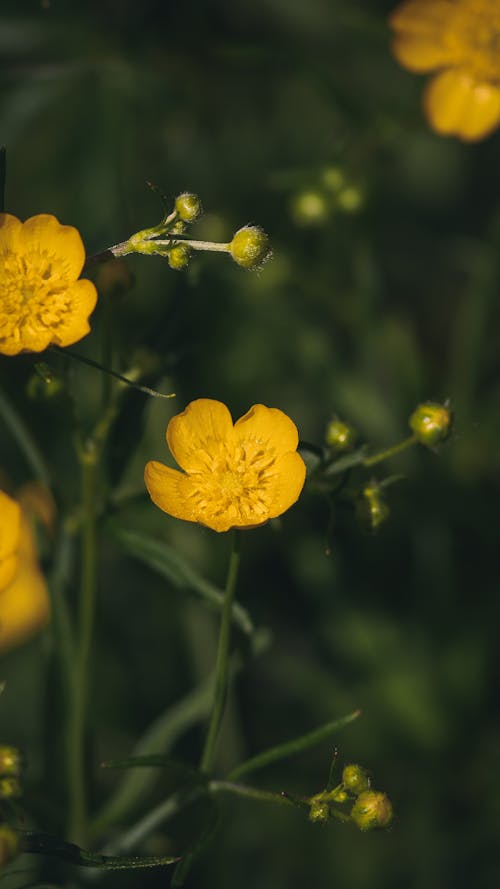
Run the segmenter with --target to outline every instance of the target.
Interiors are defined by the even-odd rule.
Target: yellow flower
[[[11,214],[0,214],[0,353],[14,355],[24,351],[41,352],[50,345],[67,346],[77,342],[90,331],[88,317],[95,307],[97,294],[94,284],[87,280],[77,280],[85,263],[85,251],[79,232],[74,227],[61,225],[54,216],[43,214],[31,217],[24,224]]]
[[[395,32],[393,51],[398,61],[409,70],[420,73],[434,71],[438,72],[430,81],[424,94],[424,107],[431,126],[438,132],[445,135],[455,135],[466,141],[478,140],[488,135],[500,124],[500,0],[406,0],[391,16],[390,22]]]
[[[26,640],[46,623],[50,611],[49,598],[45,580],[39,568],[34,536],[29,519],[22,511],[18,503],[0,490],[0,653]]]
[[[233,528],[252,528],[263,524],[286,511],[299,498],[305,479],[305,464],[297,452],[298,434],[296,426],[281,410],[256,404],[233,425],[230,412],[222,402],[209,399],[199,399],[190,403],[184,411],[170,420],[166,433],[167,444],[183,473],[152,460],[145,467],[145,483],[153,502],[163,510],[176,518],[199,523],[219,532]]]

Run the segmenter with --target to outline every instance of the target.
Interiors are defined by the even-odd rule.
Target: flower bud
[[[325,440],[330,449],[337,452],[351,450],[354,445],[356,437],[356,433],[353,427],[334,416],[329,422],[326,429]]]
[[[7,865],[11,861],[14,859],[20,850],[21,841],[19,835],[6,823],[0,825],[0,869]]]
[[[22,790],[21,785],[17,778],[13,775],[8,775],[0,778],[0,800],[5,799],[14,799],[22,796]]]
[[[202,214],[202,207],[200,199],[196,194],[186,192],[179,195],[175,201],[175,209],[179,217],[183,222],[192,223]]]
[[[358,797],[351,811],[351,819],[357,826],[360,830],[365,831],[377,828],[382,828],[386,827],[391,823],[393,816],[393,811],[391,802],[385,793],[368,790],[361,793]]]
[[[409,425],[420,443],[431,447],[445,440],[449,435],[451,431],[453,418],[451,410],[445,405],[433,402],[426,402],[419,405],[411,415],[409,419]]]
[[[354,213],[360,209],[363,203],[363,195],[361,190],[357,187],[353,186],[349,186],[340,191],[337,197],[337,206],[343,211],[347,213]]]
[[[326,220],[329,214],[329,207],[328,202],[322,193],[314,190],[301,192],[294,196],[291,202],[291,213],[296,224],[303,226],[321,226]]]
[[[309,820],[314,823],[326,823],[330,817],[330,810],[328,800],[325,793],[321,792],[310,798],[309,803],[310,807],[309,816]]]
[[[358,518],[365,528],[374,532],[386,521],[389,516],[389,508],[383,496],[382,491],[380,486],[375,480],[366,485],[363,489],[356,505],[356,510]]]
[[[269,246],[269,239],[265,232],[257,226],[248,225],[238,230],[235,234],[229,246],[230,253],[235,262],[246,269],[254,269],[263,264],[266,260],[270,258],[271,252]]]
[[[343,768],[342,778],[343,784],[346,790],[357,796],[363,792],[369,790],[370,784],[370,780],[365,769],[356,764],[349,764]]]
[[[23,765],[23,757],[19,750],[13,747],[7,746],[0,746],[0,775],[5,776],[11,775],[16,776],[20,775]]]
[[[188,266],[191,255],[191,250],[187,245],[179,243],[173,246],[168,252],[167,257],[170,268],[177,270],[184,270]]]
[[[343,170],[337,166],[331,166],[324,169],[322,179],[324,186],[331,191],[335,193],[339,191],[345,184],[345,176]]]

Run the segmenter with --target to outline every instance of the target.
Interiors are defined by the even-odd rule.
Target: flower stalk
[[[229,648],[232,606],[234,599],[240,561],[240,543],[238,531],[233,528],[232,535],[232,546],[229,563],[220,627],[215,672],[214,700],[206,739],[200,763],[200,770],[207,773],[212,771],[215,757],[217,740],[224,710],[227,691],[229,670]]]

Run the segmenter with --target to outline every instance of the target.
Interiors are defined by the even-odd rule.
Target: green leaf
[[[358,709],[344,717],[331,721],[308,733],[297,738],[272,748],[244,762],[233,770],[228,776],[229,780],[234,780],[249,772],[265,767],[271,763],[300,753],[322,742],[359,717],[362,712]]]
[[[203,601],[213,610],[221,610],[223,602],[224,594],[222,590],[201,576],[186,560],[184,556],[179,553],[165,542],[151,538],[142,533],[124,528],[113,522],[108,522],[105,527],[116,542],[120,544],[127,553],[142,561],[159,574],[167,579],[177,588],[183,590],[190,590],[198,594]],[[247,635],[251,635],[254,630],[251,619],[247,611],[240,604],[234,603],[232,611],[232,618],[235,624]]]
[[[171,857],[157,856],[145,857],[133,856],[129,857],[101,855],[84,850],[74,844],[65,842],[48,834],[29,831],[22,831],[23,843],[23,851],[29,853],[53,856],[70,863],[79,866],[108,870],[128,870],[171,865],[179,861],[179,857]]]

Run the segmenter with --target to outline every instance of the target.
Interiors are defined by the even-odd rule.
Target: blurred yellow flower
[[[466,141],[474,141],[485,137],[500,125],[500,0],[407,0],[391,15],[390,22],[395,32],[393,51],[398,61],[409,70],[420,73],[438,71],[427,86],[424,96],[424,107],[431,126],[440,134],[457,136]]]
[[[48,619],[50,610],[47,586],[39,567],[33,531],[29,520],[16,501],[0,491],[0,654],[24,641],[44,625]]]
[[[88,317],[95,307],[97,294],[94,284],[88,280],[77,280],[85,263],[85,251],[79,232],[74,227],[61,225],[54,216],[46,214],[34,216],[23,223],[14,216],[2,213],[0,217],[0,353],[14,355],[24,351],[41,352],[50,345],[67,346],[79,340],[90,331]]]
[[[166,434],[167,443],[182,472],[151,460],[145,467],[145,482],[153,502],[163,510],[176,518],[199,523],[219,532],[233,528],[252,528],[263,524],[286,511],[299,498],[305,479],[305,464],[297,452],[298,434],[296,426],[281,410],[256,404],[233,425],[230,412],[222,402],[209,399],[199,399],[190,403],[184,411],[170,420]]]

